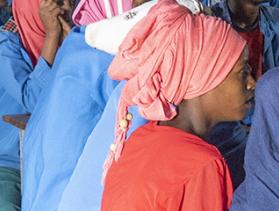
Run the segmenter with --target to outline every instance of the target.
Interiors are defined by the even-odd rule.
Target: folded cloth
[[[116,54],[120,45],[124,39],[126,35],[141,19],[145,17],[151,8],[159,1],[154,0],[145,3],[140,6],[130,10],[120,15],[94,23],[90,24],[86,27],[85,38],[86,41],[89,46],[102,50],[111,54]],[[185,6],[195,14],[202,12],[202,5],[199,1],[193,0],[177,0],[178,4]],[[111,36],[111,32],[113,32],[115,36]]]

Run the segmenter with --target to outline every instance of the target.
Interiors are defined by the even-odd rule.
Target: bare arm
[[[66,33],[65,31],[69,32],[70,30],[70,26],[65,22],[61,16],[63,15],[66,10],[66,9],[60,6],[53,0],[42,0],[40,6],[40,12],[39,12],[41,20],[42,21],[45,28],[46,34],[46,36],[41,54],[42,57],[46,60],[49,65],[52,65],[54,61],[55,56],[61,42],[64,38]]]

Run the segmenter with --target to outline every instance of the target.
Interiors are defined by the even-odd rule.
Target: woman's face
[[[255,82],[251,75],[251,69],[248,63],[248,48],[245,48],[242,54],[233,68],[224,81],[218,86],[214,89],[202,96],[201,97],[206,111],[210,116],[210,118],[217,122],[226,121],[237,121],[242,119],[245,117],[246,113],[251,106],[251,100],[254,96]]]

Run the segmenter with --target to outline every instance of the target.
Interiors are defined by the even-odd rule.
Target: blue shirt
[[[58,52],[54,63],[52,69],[54,73],[53,80],[49,85],[42,93],[29,122],[25,135],[23,150],[23,188],[22,211],[47,211],[56,210],[63,191],[70,178],[89,135],[100,117],[106,104],[108,98],[118,82],[110,79],[107,74],[107,69],[113,58],[113,56],[101,51],[91,48],[85,43],[84,36],[84,28],[75,27],[64,41]]]
[[[0,62],[1,66],[0,71],[0,116],[11,114],[20,114],[32,111],[42,88],[44,87],[48,80],[49,74],[50,74],[49,67],[44,59],[40,58],[36,66],[34,68],[27,53],[24,49],[19,39],[19,37],[16,33],[6,32],[0,32]],[[9,167],[19,169],[19,139],[18,135],[19,133],[18,129],[4,122],[1,117],[0,124],[0,141],[1,145],[0,150],[0,167]]]
[[[99,211],[100,209],[103,186],[101,185],[101,181],[103,169],[102,167],[108,153],[110,146],[113,142],[114,138],[114,134],[115,122],[118,105],[118,100],[125,82],[123,80],[115,89],[112,93],[108,101],[102,116],[101,118],[92,132],[84,148],[84,150],[80,158],[73,174],[63,194],[62,199],[58,208],[58,211],[71,211],[82,210]],[[131,112],[133,116],[131,127],[128,132],[128,136],[136,129],[147,122],[147,121],[140,116],[136,107],[129,107],[129,112]]]

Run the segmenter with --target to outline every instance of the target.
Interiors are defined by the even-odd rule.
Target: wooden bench
[[[19,129],[19,145],[20,153],[19,151],[20,161],[20,169],[21,179],[22,177],[22,171],[23,173],[22,164],[22,158],[23,142],[24,134],[27,123],[31,115],[31,114],[26,113],[28,114],[7,115],[5,115],[2,117],[4,122],[8,123],[14,126]]]
[[[2,117],[4,121],[20,129],[21,130],[25,130],[27,123],[30,117],[30,114],[20,114],[16,115],[5,115]]]

